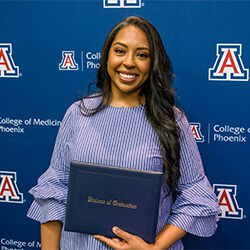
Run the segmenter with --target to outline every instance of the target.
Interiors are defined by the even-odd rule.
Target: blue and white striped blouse
[[[120,108],[109,106],[94,116],[86,117],[81,114],[79,108],[80,102],[76,102],[67,110],[58,133],[49,169],[38,179],[38,184],[29,191],[35,198],[28,212],[28,217],[43,223],[53,220],[60,220],[64,223],[67,199],[67,189],[69,173],[69,164],[71,160],[155,171],[162,171],[162,160],[158,136],[146,118],[144,105],[132,108]],[[179,180],[179,194],[174,202],[171,194],[164,200],[166,190],[161,189],[161,199],[158,218],[157,233],[168,223],[175,225],[192,234],[205,237],[213,235],[217,227],[219,208],[216,197],[213,192],[210,184],[205,175],[198,149],[186,117],[176,108],[176,120],[181,130],[180,144],[181,148],[181,155],[180,164],[181,176]],[[90,235],[65,231],[62,229],[60,249],[89,250],[112,249],[105,244],[95,239]],[[100,99],[94,98],[86,100],[86,104],[93,108]],[[169,249],[183,249],[182,241],[178,241]]]

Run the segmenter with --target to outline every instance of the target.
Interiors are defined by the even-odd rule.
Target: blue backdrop
[[[1,1],[0,2],[1,21],[0,26],[0,212],[1,216],[0,239],[1,250],[16,249],[38,249],[40,245],[40,232],[38,223],[25,217],[33,198],[27,191],[36,184],[37,179],[48,167],[56,135],[64,113],[71,103],[77,100],[76,95],[81,91],[86,92],[89,83],[94,81],[99,63],[101,49],[105,38],[113,25],[129,15],[139,15],[152,22],[159,32],[172,62],[176,77],[174,85],[178,94],[177,102],[185,111],[189,119],[202,156],[205,171],[219,199],[222,212],[217,232],[213,237],[204,239],[189,235],[184,238],[184,243],[187,249],[250,249],[250,244],[247,239],[250,234],[249,212],[250,202],[248,183],[250,175],[249,165],[250,121],[249,113],[250,101],[249,95],[250,41],[249,31],[250,25],[250,1],[235,1],[141,0],[130,0],[26,1]]]

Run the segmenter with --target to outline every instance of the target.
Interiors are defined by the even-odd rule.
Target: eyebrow
[[[112,45],[120,45],[127,48],[129,47],[125,44],[120,42],[117,42]],[[150,51],[151,50],[147,47],[138,47],[137,50],[146,50]]]

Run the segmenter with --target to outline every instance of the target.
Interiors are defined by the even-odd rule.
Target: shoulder
[[[174,106],[174,114],[176,123],[179,127],[181,131],[185,131],[190,129],[190,126],[187,118],[183,110],[176,106]]]
[[[65,115],[73,115],[73,116],[81,114],[81,110],[89,109],[90,110],[94,109],[101,103],[102,99],[100,93],[94,93],[79,100],[71,104],[69,108],[67,110]]]
[[[180,151],[180,166],[181,176],[179,180],[179,184],[191,183],[195,182],[204,178],[204,171],[201,158],[198,147],[193,134],[191,127],[185,114],[182,110],[178,109],[176,109],[176,122],[179,127],[179,135]]]
[[[99,105],[102,101],[102,97],[100,92],[96,92],[96,93],[89,95],[81,99],[80,102],[84,104],[87,108],[94,108]]]
[[[177,126],[178,124],[179,129],[179,133],[180,137],[179,139],[181,146],[182,144],[188,147],[194,146],[196,149],[196,144],[192,130],[189,122],[187,117],[184,112],[184,111],[177,107],[174,107],[175,119]]]
[[[70,106],[66,111],[64,116],[63,121],[65,120],[69,120],[69,119],[71,120],[78,115],[79,111],[79,107],[80,103],[78,100],[77,102],[75,102],[72,104]]]
[[[96,92],[96,93],[89,95],[83,98],[78,102],[78,106],[83,114],[87,115],[87,116],[92,114],[94,110],[95,111],[98,110],[100,106],[103,102],[102,101],[102,97],[100,92]]]

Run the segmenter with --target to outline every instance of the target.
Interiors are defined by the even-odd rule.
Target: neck
[[[127,103],[123,104],[125,103],[117,103],[113,101],[111,101],[110,104],[110,106],[122,108],[128,108],[137,107],[141,105],[142,104],[138,102],[137,104]]]
[[[139,99],[138,95],[136,98],[124,98],[112,96],[110,101],[109,104],[111,106],[123,108],[130,108],[139,106],[145,103],[145,102],[144,98]]]
[[[110,106],[127,108],[136,107],[141,105],[145,103],[145,98],[140,98],[139,95],[140,90],[134,91],[131,93],[123,93],[120,91],[116,91],[116,89],[115,88],[111,88],[111,94],[109,103],[108,103]]]

